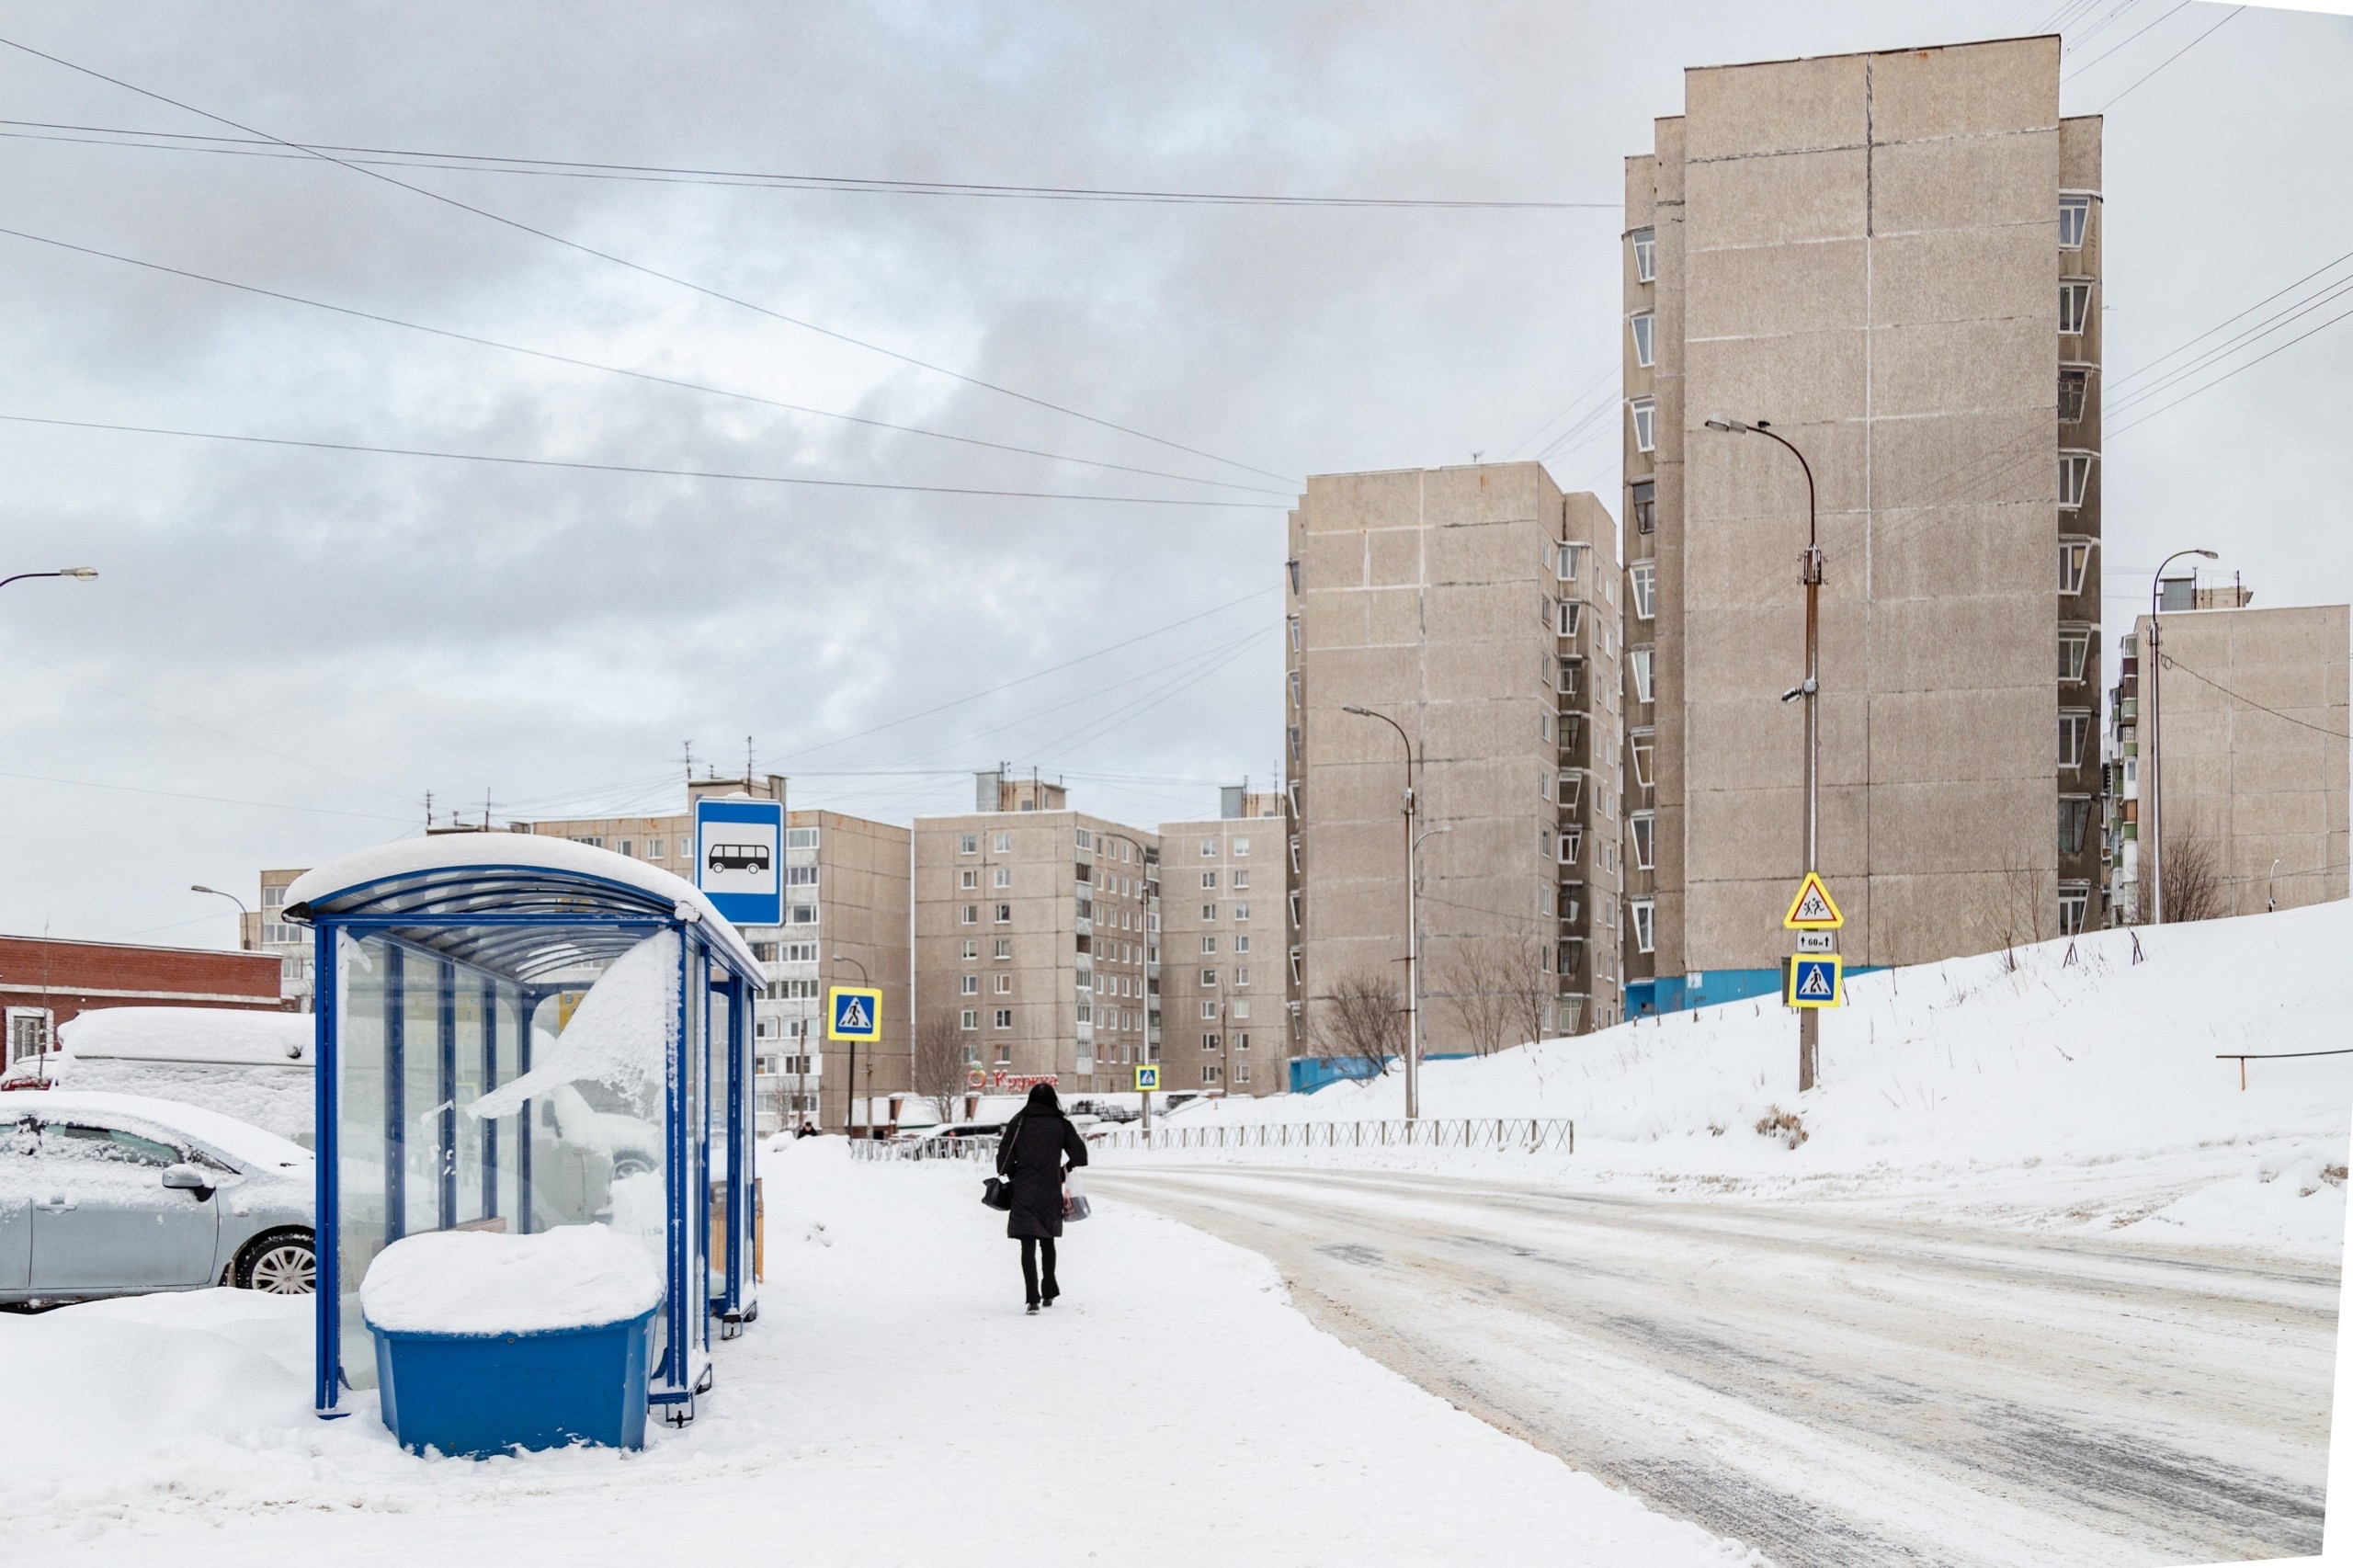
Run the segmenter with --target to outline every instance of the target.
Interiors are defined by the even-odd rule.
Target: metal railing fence
[[[1138,1127],[1094,1131],[1086,1139],[1096,1150],[1176,1151],[1188,1150],[1428,1148],[1529,1153],[1554,1150],[1574,1153],[1574,1124],[1570,1119],[1469,1118],[1161,1126],[1146,1133]],[[917,1160],[994,1161],[999,1139],[990,1136],[851,1142],[852,1158],[865,1161]]]

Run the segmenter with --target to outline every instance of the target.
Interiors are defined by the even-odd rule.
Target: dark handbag
[[[1013,1206],[1007,1183],[997,1177],[992,1176],[985,1179],[983,1187],[983,1202],[984,1207],[1000,1211],[1009,1211]]]

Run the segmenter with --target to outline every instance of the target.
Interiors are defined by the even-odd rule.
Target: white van
[[[314,1019],[312,1015],[241,1009],[156,1006],[104,1008],[85,1012],[58,1027],[58,1051],[21,1060],[9,1070],[0,1087],[27,1092],[47,1085],[75,1091],[137,1095],[203,1108],[258,1127],[308,1149],[313,1144]]]

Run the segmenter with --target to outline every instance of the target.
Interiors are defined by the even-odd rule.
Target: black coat
[[[1063,1233],[1063,1190],[1065,1155],[1070,1168],[1088,1164],[1087,1148],[1076,1129],[1063,1115],[1040,1112],[1025,1108],[1006,1123],[1001,1135],[995,1167],[1009,1187],[1011,1205],[1006,1234],[1014,1238],[1058,1238]]]

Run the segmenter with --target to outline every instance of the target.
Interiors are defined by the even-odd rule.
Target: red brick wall
[[[195,1006],[284,1010],[289,1005],[280,998],[280,962],[275,955],[0,936],[0,1006],[48,1006],[60,1025],[82,1011],[114,1006]]]

